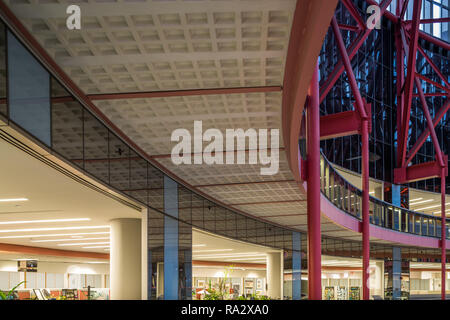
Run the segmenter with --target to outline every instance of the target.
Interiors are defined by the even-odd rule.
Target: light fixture
[[[437,204],[439,205],[435,205],[431,206],[418,209],[415,209],[415,211],[420,211],[429,209],[434,208],[441,206],[441,204]],[[446,205],[450,204],[450,203],[445,203],[445,205]]]
[[[27,232],[44,231],[49,231],[66,230],[70,230],[91,229],[97,229],[110,228],[110,226],[108,225],[104,225],[102,226],[86,226],[68,227],[64,227],[44,228],[34,228],[18,229],[14,229],[0,230],[0,233],[23,232]]]
[[[257,254],[245,254],[223,255],[197,255],[192,257],[197,259],[201,258],[217,259],[226,258],[237,258],[256,257],[265,257],[265,255],[263,254],[259,254],[255,253]]]
[[[86,235],[108,234],[110,233],[109,231],[107,232],[100,232],[80,233],[76,233],[56,234],[42,234],[44,235],[38,234],[28,235],[8,236],[1,236],[0,239],[10,239],[29,238],[48,237],[52,237],[69,236],[73,237],[77,236]]]
[[[413,205],[421,204],[426,203],[431,201],[435,201],[432,199],[429,199],[420,201],[412,203],[411,204],[411,200],[409,204],[410,206]]]
[[[192,247],[204,247],[207,245],[205,244],[194,244],[196,245],[192,245]]]
[[[85,242],[81,243],[71,243],[59,244],[56,245],[60,246],[80,246],[91,245],[95,245],[100,244],[98,245],[105,244],[109,244],[109,240],[108,242],[93,242],[83,243]]]
[[[203,250],[191,251],[194,253],[211,252],[223,252],[232,251],[235,249],[212,249],[208,250]]]
[[[89,240],[102,240],[109,239],[109,237],[103,237],[99,238],[85,238],[79,239],[81,238],[69,239],[56,239],[36,240],[32,240],[30,241],[36,243],[43,242],[58,242],[73,241],[77,241],[84,240],[82,241]]]
[[[20,224],[40,223],[47,223],[64,222],[68,222],[85,221],[89,221],[92,219],[88,218],[75,218],[71,219],[56,219],[36,220],[29,220],[9,221],[0,221],[0,225]]]
[[[101,245],[99,246],[91,246],[81,247],[84,249],[99,248],[109,248],[104,250],[106,251],[109,251],[110,245]]]
[[[244,261],[242,260],[249,261],[266,261],[266,258],[248,258],[248,259],[244,257],[243,258],[233,259],[224,259],[227,261]]]
[[[8,199],[0,199],[0,202],[17,202],[28,201],[28,199],[26,198],[10,198]]]

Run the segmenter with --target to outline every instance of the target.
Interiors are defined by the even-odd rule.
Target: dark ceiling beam
[[[224,88],[200,89],[179,90],[167,91],[136,92],[113,93],[103,94],[90,94],[86,96],[92,101],[99,100],[108,100],[131,99],[156,98],[175,97],[188,96],[211,95],[236,94],[257,93],[279,92],[283,91],[281,86],[263,86],[261,87],[246,87]]]

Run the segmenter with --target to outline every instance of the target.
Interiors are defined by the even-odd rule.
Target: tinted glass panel
[[[52,148],[68,160],[80,167],[84,167],[83,150],[83,106],[70,96],[70,94],[54,79],[52,79]]]
[[[12,34],[8,31],[8,71],[9,107],[9,115],[12,120],[41,141],[49,146],[51,145],[50,105],[50,75],[42,66]]]
[[[103,124],[87,111],[84,111],[84,152],[85,170],[104,182],[109,183],[109,172],[108,149],[108,130]]]

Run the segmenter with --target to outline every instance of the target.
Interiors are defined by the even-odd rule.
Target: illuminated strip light
[[[235,255],[219,256],[210,256],[206,255],[198,256],[194,256],[192,257],[198,259],[201,258],[217,259],[226,258],[235,258],[242,257],[240,258],[253,257],[264,257],[264,255],[260,254],[255,254],[253,255],[245,255],[239,256]]]
[[[412,203],[411,204],[411,201],[409,205],[412,206],[410,205],[415,205],[424,203],[432,201],[435,201],[432,199],[428,199],[426,200],[420,201]]]
[[[437,212],[433,212],[433,214],[438,214],[442,212],[440,211],[435,211]],[[450,209],[446,209],[448,210],[445,210],[445,212],[450,212]]]
[[[11,239],[28,238],[47,237],[51,237],[70,236],[76,236],[87,235],[106,234],[110,234],[109,230],[108,232],[101,232],[81,233],[74,233],[58,234],[54,234],[34,235],[30,235],[10,236],[1,236],[0,239]]]
[[[441,204],[437,204],[437,205],[426,207],[418,209],[415,209],[415,211],[427,210],[428,209],[439,207],[441,206]],[[445,205],[446,205],[450,204],[450,201],[449,203],[445,203]]]
[[[238,256],[253,255],[262,255],[262,253],[258,252],[246,252],[242,253],[235,253],[234,256]],[[219,257],[224,256],[228,256],[231,254],[229,253],[220,253],[216,254],[211,254],[207,256],[215,256]]]
[[[2,221],[1,220],[0,225],[21,224],[40,223],[45,223],[64,222],[68,222],[85,221],[89,221],[92,219],[88,218],[74,218],[72,219],[57,219],[37,220],[31,220],[11,221]]]
[[[0,199],[0,202],[18,202],[27,201],[30,199],[24,198],[11,198],[9,199]]]
[[[204,247],[207,245],[205,244],[194,244],[196,245],[192,245],[192,247]]]
[[[265,261],[268,259],[264,258],[255,258],[245,259],[245,256],[244,258],[236,259],[224,259],[227,261],[243,261],[241,260],[250,261]]]
[[[110,248],[110,247],[109,245],[105,245],[103,246],[93,246],[81,247],[85,249],[98,248]],[[105,249],[105,251],[110,251],[107,249]]]
[[[212,252],[227,252],[235,250],[233,249],[213,249],[209,250],[203,250],[191,251],[194,253]]]
[[[108,242],[98,242],[82,243],[76,243],[60,244],[56,244],[59,246],[82,246],[89,245],[106,244],[110,244],[109,240]]]
[[[74,239],[54,239],[48,240],[50,239],[44,240],[32,240],[30,241],[36,243],[41,242],[64,242],[69,241],[92,240],[102,240],[109,239],[109,237],[102,237],[100,238],[86,238],[78,239],[80,238]]]
[[[0,233],[22,232],[46,231],[68,230],[74,230],[89,229],[93,229],[110,228],[110,226],[108,225],[105,225],[101,226],[87,226],[69,227],[65,227],[45,228],[34,228],[18,229],[0,230]]]

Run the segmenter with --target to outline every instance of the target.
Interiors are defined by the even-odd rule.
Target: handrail
[[[370,223],[388,229],[424,236],[440,238],[441,230],[441,218],[439,217],[413,211],[405,208],[399,207],[369,195],[369,208]],[[329,201],[342,210],[360,220],[361,220],[362,191],[345,179],[333,166],[328,160],[322,152],[321,155],[321,192]],[[450,224],[450,219],[446,219],[447,233],[446,238],[449,239],[448,228]]]

